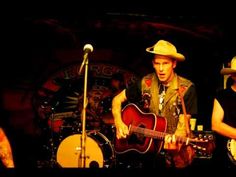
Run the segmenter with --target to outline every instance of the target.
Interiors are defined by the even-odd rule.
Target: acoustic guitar
[[[121,154],[126,153],[131,151],[135,151],[142,154],[154,151],[159,153],[163,145],[165,136],[170,134],[166,133],[167,120],[163,117],[158,116],[153,113],[145,113],[140,110],[135,104],[131,103],[126,105],[122,111],[122,119],[125,124],[129,127],[129,135],[127,138],[115,139],[114,147],[117,154]],[[213,143],[211,139],[204,139],[204,137],[200,138],[202,139],[197,138],[193,138],[178,136],[175,137],[177,142],[185,143],[191,145],[198,150],[200,150],[206,153],[211,153],[212,149],[207,146],[211,144],[209,143]],[[213,146],[208,146],[211,147]]]

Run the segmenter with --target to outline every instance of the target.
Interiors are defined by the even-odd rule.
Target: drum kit
[[[87,118],[86,128],[85,151],[85,166],[81,165],[82,141],[82,130],[81,115],[76,112],[70,111],[68,112],[56,113],[52,110],[47,122],[47,125],[50,133],[48,146],[47,148],[50,152],[50,159],[49,159],[51,167],[74,168],[86,167],[87,168],[112,168],[116,166],[116,156],[114,148],[114,144],[115,132],[114,123],[111,111],[111,98],[106,98],[100,102],[100,110],[96,118],[95,118],[88,113],[86,118]]]

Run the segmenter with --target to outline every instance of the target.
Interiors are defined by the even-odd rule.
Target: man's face
[[[174,75],[174,69],[176,66],[176,60],[174,60],[168,57],[159,55],[155,55],[153,60],[152,63],[156,73],[159,79],[163,84],[167,84],[173,79]]]

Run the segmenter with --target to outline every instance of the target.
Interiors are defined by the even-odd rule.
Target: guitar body
[[[140,110],[135,104],[129,103],[131,104],[126,105],[122,111],[122,119],[125,124],[130,127],[133,126],[156,131],[161,132],[165,132],[167,123],[166,119],[163,117],[158,117],[153,113],[145,113]],[[149,152],[158,152],[160,151],[162,147],[163,141],[162,141],[155,139],[155,142],[153,138],[145,136],[141,134],[137,134],[131,132],[131,133],[127,138],[123,139],[118,139],[116,138],[114,145],[116,153],[121,154],[132,151],[135,151],[143,154]]]

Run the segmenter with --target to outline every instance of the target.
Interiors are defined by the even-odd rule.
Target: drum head
[[[82,134],[74,134],[64,139],[60,144],[57,151],[57,160],[58,164],[62,167],[75,168],[83,167],[82,163],[81,152],[81,144]],[[102,163],[104,162],[103,153],[97,142],[93,139],[87,135],[85,143],[85,155],[87,157],[83,160],[85,160],[85,167],[89,168],[92,167],[97,167],[102,168],[104,164]]]

